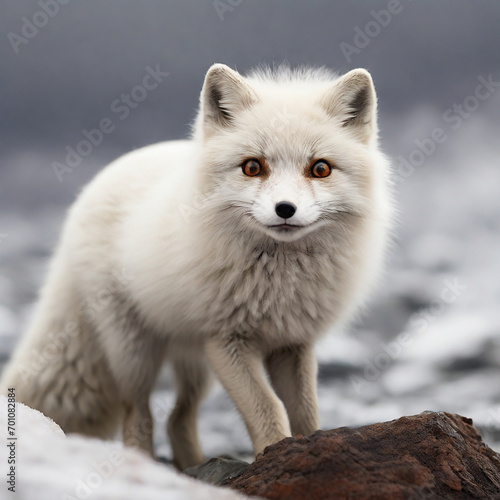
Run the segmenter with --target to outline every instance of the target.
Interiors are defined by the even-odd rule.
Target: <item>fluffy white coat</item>
[[[362,302],[379,272],[391,217],[388,161],[378,149],[375,88],[367,71],[356,69],[339,78],[325,70],[260,70],[245,78],[223,65],[215,65],[208,71],[201,95],[200,109],[191,140],[166,142],[131,152],[106,167],[83,191],[71,209],[30,329],[24,336],[3,376],[2,391],[13,385],[20,400],[53,418],[65,431],[108,437],[122,422],[125,442],[152,451],[149,395],[164,359],[171,361],[178,383],[178,397],[168,428],[177,466],[185,468],[203,460],[196,425],[197,408],[208,387],[211,372],[215,372],[242,414],[257,454],[266,446],[294,433],[308,434],[318,428],[314,343],[330,326],[350,318]],[[276,205],[283,201],[295,205],[295,214],[286,220],[276,214]],[[313,177],[311,168],[320,159],[332,167],[328,177]],[[246,176],[243,167],[250,158],[262,165],[261,175]]]

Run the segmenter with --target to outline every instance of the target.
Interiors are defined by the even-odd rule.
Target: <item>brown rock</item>
[[[353,429],[343,428],[327,431],[318,431],[307,437],[288,438],[267,448],[243,474],[236,478],[226,480],[223,484],[248,495],[255,495],[273,499],[364,499],[403,500],[432,499],[500,499],[500,455],[485,445],[469,418],[446,413],[425,412],[419,415]]]

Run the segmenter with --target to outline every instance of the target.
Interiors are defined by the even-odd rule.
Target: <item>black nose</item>
[[[275,209],[277,215],[282,218],[286,219],[290,218],[295,214],[296,210],[296,206],[293,204],[289,202],[284,201],[276,204]]]

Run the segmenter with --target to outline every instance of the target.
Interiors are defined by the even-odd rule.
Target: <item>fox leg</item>
[[[212,338],[206,343],[206,353],[211,364],[222,384],[234,402],[243,418],[251,438],[255,453],[261,453],[266,447],[291,435],[290,426],[284,405],[274,392],[266,376],[262,354],[256,350],[243,339],[235,336],[228,339]]]
[[[153,431],[153,422],[149,406],[149,399],[142,398],[136,399],[134,403],[128,402],[124,404],[125,412],[123,423],[123,440],[125,445],[131,447],[137,447],[154,457],[154,450],[152,437]]]
[[[138,318],[138,314],[136,310],[122,299],[118,304],[115,313],[112,317],[113,322],[108,322],[105,328],[100,331],[101,343],[107,359],[111,373],[116,384],[119,398],[124,409],[123,432],[123,438],[125,445],[140,448],[153,456],[153,424],[149,404],[150,395],[160,369],[163,363],[166,349],[166,340],[158,337],[144,326]]]
[[[167,430],[173,453],[175,465],[181,470],[202,463],[204,459],[199,438],[197,420],[199,406],[202,400],[207,393],[211,382],[212,375],[204,359],[199,357],[193,358],[186,356],[173,358],[172,363],[177,385],[177,398],[175,406],[169,418]]]
[[[163,351],[162,346],[158,346],[156,342],[150,342],[144,335],[141,348],[136,355],[132,355],[129,349],[124,349],[118,353],[118,349],[115,350],[115,356],[121,356],[120,370],[117,370],[116,364],[110,364],[116,379],[125,410],[123,425],[123,438],[125,446],[138,447],[154,457],[153,436],[153,427],[154,423],[151,414],[149,402],[150,395],[163,361]]]
[[[125,376],[123,371],[120,372],[119,378],[115,375],[117,379],[121,398],[125,411],[123,423],[123,441],[126,446],[137,447],[154,457],[153,436],[153,427],[154,423],[151,414],[149,400],[161,362],[155,367],[151,366],[157,363],[151,362],[152,354],[150,356],[140,359],[129,358],[129,371],[130,377]],[[133,379],[133,375],[141,372],[147,372],[147,376],[141,376]]]
[[[271,382],[277,394],[284,403],[287,410],[293,436],[298,434],[308,435],[317,430],[319,426],[319,415],[317,397],[317,363],[314,353],[314,345],[299,345],[285,348],[271,353],[267,358],[266,363]]]

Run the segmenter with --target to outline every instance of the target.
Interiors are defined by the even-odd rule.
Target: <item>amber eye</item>
[[[323,160],[318,160],[320,161],[315,162],[311,168],[311,172],[310,170],[312,176],[318,178],[323,178],[329,176],[331,172],[331,167],[327,162]]]
[[[251,159],[245,162],[242,167],[243,172],[246,176],[250,176],[251,177],[259,175],[261,172],[261,167],[260,163],[256,160]]]

